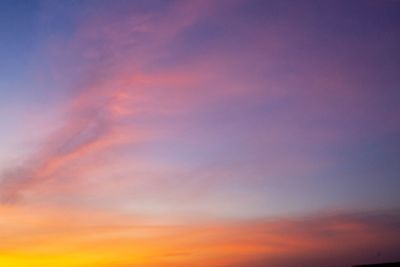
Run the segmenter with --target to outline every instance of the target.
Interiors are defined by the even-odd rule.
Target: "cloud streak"
[[[173,6],[170,15],[173,19],[168,21],[163,28],[166,32],[155,31],[158,24],[164,22],[148,22],[147,18],[131,20],[127,17],[111,26],[117,28],[123,24],[125,30],[121,29],[116,31],[107,28],[105,21],[99,21],[95,19],[79,30],[71,43],[72,51],[78,54],[82,52],[84,58],[90,61],[89,70],[94,76],[89,75],[89,79],[85,78],[84,86],[74,91],[72,98],[65,111],[65,122],[57,132],[49,137],[41,150],[37,152],[29,162],[7,174],[1,179],[1,195],[4,202],[15,201],[22,192],[48,180],[56,178],[65,166],[78,160],[89,154],[97,153],[116,143],[129,143],[135,141],[135,130],[121,134],[121,120],[129,116],[134,117],[138,113],[158,113],[150,109],[161,103],[153,103],[147,91],[158,86],[178,86],[186,83],[187,78],[174,74],[170,75],[142,74],[140,71],[114,74],[106,81],[100,76],[104,71],[115,72],[112,68],[103,65],[103,60],[97,61],[96,56],[108,60],[119,60],[118,68],[132,68],[131,64],[125,66],[127,60],[135,60],[136,69],[151,59],[150,51],[146,51],[146,56],[141,56],[136,46],[128,48],[124,53],[136,52],[121,61],[120,55],[115,55],[115,50],[119,50],[128,43],[133,42],[142,31],[151,39],[158,39],[157,43],[165,46],[166,38],[170,38],[195,20],[194,6],[198,6],[198,2],[194,2],[190,5],[184,4]],[[104,48],[97,48],[92,45],[99,38],[108,45]],[[176,11],[182,19],[177,20],[175,15]],[[140,45],[144,48],[146,37]],[[87,48],[93,52],[88,53]]]

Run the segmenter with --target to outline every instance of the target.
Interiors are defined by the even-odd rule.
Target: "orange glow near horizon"
[[[295,220],[283,219],[277,221],[229,222],[220,221],[197,223],[175,224],[160,224],[147,218],[133,217],[125,215],[84,210],[73,210],[45,209],[37,207],[33,210],[27,207],[21,208],[15,207],[1,207],[0,234],[3,240],[0,245],[0,262],[10,267],[44,267],[57,265],[65,267],[94,266],[112,267],[116,266],[175,267],[188,266],[227,266],[249,262],[258,258],[266,263],[282,258],[293,258],[317,251],[323,255],[332,252],[340,254],[342,249],[352,251],[363,248],[367,244],[377,244],[389,239],[395,240],[397,236],[396,232],[387,231],[361,218],[336,215]],[[308,224],[315,225],[308,230]],[[340,248],[336,247],[338,242],[342,244]]]

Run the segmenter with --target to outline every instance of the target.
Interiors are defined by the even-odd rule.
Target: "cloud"
[[[163,66],[163,61],[179,50],[180,40],[193,25],[221,6],[207,1],[193,1],[189,3],[183,2],[171,2],[164,10],[150,9],[140,14],[122,14],[111,8],[102,6],[86,18],[75,17],[77,25],[71,36],[54,37],[50,38],[46,47],[51,48],[45,57],[49,60],[52,77],[59,82],[60,90],[64,90],[61,99],[53,112],[61,114],[61,122],[53,122],[57,125],[55,133],[49,135],[37,151],[27,161],[23,162],[12,171],[3,175],[1,179],[1,197],[4,202],[13,202],[26,193],[33,193],[36,187],[67,176],[70,167],[90,157],[114,154],[118,146],[131,144],[166,131],[162,129],[170,119],[186,116],[194,110],[198,110],[216,99],[221,99],[235,91],[213,74],[211,68],[220,68],[207,60],[212,58],[208,55],[205,60],[186,64],[175,64]],[[63,86],[63,82],[69,86],[67,91]],[[219,90],[214,90],[213,86],[220,86]],[[109,16],[102,16],[105,11]]]
[[[116,180],[114,166],[125,166],[120,171],[123,186],[104,202],[130,203],[133,199],[131,191],[147,193],[163,203],[177,195],[188,197],[177,201],[188,203],[222,190],[243,192],[243,196],[257,196],[261,207],[271,200],[266,188],[294,195],[305,192],[293,192],[297,185],[326,189],[321,180],[338,161],[335,154],[337,147],[358,141],[360,134],[370,137],[393,129],[384,127],[370,127],[370,119],[393,118],[397,110],[381,112],[383,97],[370,88],[366,94],[362,78],[367,73],[350,54],[330,39],[320,41],[321,32],[313,26],[316,18],[307,16],[302,5],[249,4],[245,1],[172,1],[159,6],[139,2],[131,4],[85,4],[79,7],[82,16],[76,16],[76,6],[65,9],[74,14],[68,31],[50,36],[43,57],[51,67],[50,75],[57,84],[54,94],[60,97],[57,108],[50,110],[43,106],[42,111],[62,114],[61,121],[55,122],[58,130],[48,137],[28,161],[1,178],[1,194],[4,199],[12,200],[41,197],[44,191],[57,194],[68,186],[71,194],[81,191],[85,181],[94,181],[91,185],[101,187],[99,195]],[[351,51],[356,51],[361,43],[338,34],[338,38],[347,44]],[[379,45],[367,48],[374,51],[373,61],[379,62]],[[277,202],[287,202],[287,197],[279,197]],[[49,75],[48,68],[43,68],[43,76]],[[117,192],[125,194],[117,200]],[[303,206],[310,207],[310,203],[305,201]],[[143,157],[134,154],[143,151]],[[237,190],[245,186],[249,190]]]
[[[200,12],[191,5],[199,6],[197,2],[189,4],[172,5],[167,23],[156,19],[139,16],[117,19],[118,13],[111,17],[114,23],[108,24],[108,20],[97,20],[95,15],[91,21],[86,21],[69,43],[65,44],[51,45],[55,49],[74,51],[66,56],[82,56],[88,67],[79,86],[75,86],[63,104],[62,110],[64,114],[60,129],[48,138],[37,153],[29,160],[20,167],[3,176],[1,180],[1,194],[3,201],[15,201],[22,192],[48,180],[55,179],[62,172],[66,165],[81,160],[89,154],[101,153],[102,150],[119,143],[132,143],[140,130],[131,129],[123,126],[121,121],[129,117],[136,117],[148,114],[157,114],[161,115],[172,110],[176,103],[168,104],[168,100],[156,103],[153,98],[163,97],[166,93],[159,91],[158,86],[168,87],[172,90],[178,90],[184,85],[188,83],[188,77],[184,77],[182,73],[162,74],[143,73],[142,69],[149,61],[154,60],[152,53],[158,48],[163,45],[178,32],[192,23]],[[65,65],[66,61],[59,56],[52,54],[57,59],[64,64],[59,71],[69,73],[67,68],[76,66]],[[147,37],[156,41],[157,47],[146,49]],[[103,62],[110,60],[116,67],[111,67]],[[135,43],[137,38],[140,46],[134,45],[127,47],[131,42]],[[104,44],[99,47],[92,44],[99,41]],[[81,65],[84,60],[72,63]],[[160,24],[165,26],[158,30]],[[181,99],[178,101],[183,103],[186,101]],[[102,74],[107,74],[105,80]],[[66,53],[61,53],[62,58]],[[56,67],[53,72],[58,72]],[[141,37],[142,32],[145,36]]]

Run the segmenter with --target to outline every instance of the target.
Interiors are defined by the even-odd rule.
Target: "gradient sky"
[[[400,260],[400,2],[392,0],[370,1],[159,0],[79,0],[63,1],[1,0],[0,8],[0,266],[15,267],[185,267],[189,266],[226,267],[350,266],[354,264]]]

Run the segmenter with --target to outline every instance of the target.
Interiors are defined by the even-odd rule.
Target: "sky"
[[[2,0],[0,6],[0,264],[9,267],[197,267],[271,267],[308,266],[342,267],[358,264],[400,260],[400,75],[400,2],[393,0],[339,1],[243,0],[72,0],[68,1]]]

